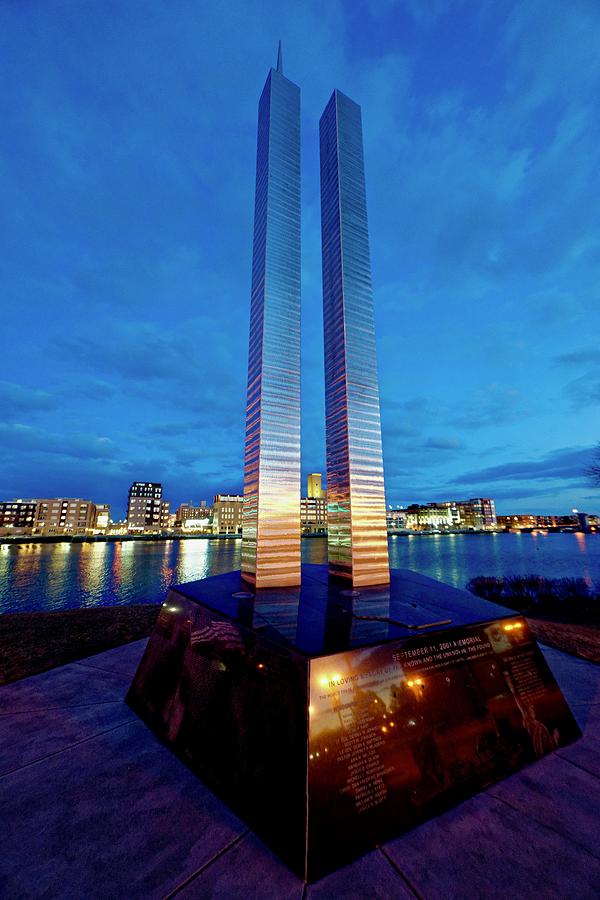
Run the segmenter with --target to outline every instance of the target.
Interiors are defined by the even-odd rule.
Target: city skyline
[[[39,498],[0,500],[0,542],[15,539],[19,542],[62,536],[108,536],[116,539],[120,536],[193,536],[199,532],[205,535],[236,535],[241,538],[244,512],[244,496],[237,494],[216,493],[212,500],[188,501],[173,505],[165,497],[161,483],[134,482],[130,488],[126,519],[111,515],[111,506],[87,498]],[[412,503],[400,508],[388,507],[385,511],[386,547],[389,535],[406,532],[433,531],[440,533],[514,529],[523,530],[599,532],[600,516],[592,512],[573,509],[558,515],[522,513],[497,514],[493,498],[455,498],[441,502]],[[335,551],[337,522],[328,523],[327,494],[320,487],[320,476],[308,475],[307,490],[299,501],[302,536],[328,534],[328,555],[332,557],[330,537],[334,538],[334,566],[339,564]],[[353,584],[366,573],[352,571]],[[333,534],[329,535],[329,525],[333,525]]]
[[[600,370],[592,336],[600,324],[596,295],[600,262],[593,198],[598,192],[600,142],[594,98],[600,72],[594,37],[600,26],[600,10],[592,4],[512,3],[470,11],[461,3],[391,3],[357,16],[337,4],[265,7],[261,35],[245,40],[256,13],[232,6],[231,16],[183,2],[176,12],[161,3],[142,22],[133,10],[116,11],[109,24],[99,5],[77,19],[57,2],[2,7],[5,123],[0,184],[6,199],[1,220],[5,241],[0,446],[0,496],[94,496],[123,508],[123,485],[140,477],[165,483],[172,498],[210,495],[216,483],[241,492],[247,338],[256,99],[280,36],[296,83],[302,84],[303,270],[303,480],[310,460],[325,460],[318,178],[318,116],[334,85],[363,106],[365,147],[388,506],[456,495],[495,496],[499,511],[561,512],[572,507],[595,509],[598,494],[585,484],[584,471],[597,434]]]
[[[111,521],[117,522],[126,520],[128,508],[128,495],[135,484],[156,484],[152,482],[141,482],[137,481],[128,487],[123,485],[121,501],[115,504],[108,502],[95,491],[84,497],[77,497],[72,493],[51,497],[52,501],[64,500],[91,503],[97,506],[109,508]],[[215,497],[226,496],[243,497],[243,492],[238,492],[222,486],[213,487],[205,496],[190,493],[174,496],[163,484],[163,491],[171,513],[183,506],[198,507],[209,507]],[[600,515],[598,501],[597,505],[591,504],[585,508],[577,508],[568,505],[556,513],[551,513],[547,510],[540,512],[517,506],[509,507],[505,504],[502,510],[496,509],[497,514],[504,517],[513,515],[526,517],[530,515],[542,517],[555,516],[567,516],[573,513],[583,513],[594,516]],[[434,500],[427,497],[411,497],[402,502],[386,504],[386,512],[407,510],[411,508],[464,503],[473,498],[467,498],[465,494],[454,493]],[[309,474],[301,491],[301,508],[304,501],[318,499],[326,501],[327,489],[319,474],[319,491],[311,490],[311,479],[315,475]],[[29,493],[21,496],[0,497],[0,505],[23,504],[37,503],[42,495]],[[494,497],[486,496],[497,506]]]

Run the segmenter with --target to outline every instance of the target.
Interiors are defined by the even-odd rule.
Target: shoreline
[[[30,535],[0,536],[0,545],[17,545],[68,543],[72,544],[95,543],[143,542],[161,542],[185,540],[204,540],[215,541],[242,540],[242,533],[230,534],[185,534],[177,532],[164,532],[159,534],[88,535]],[[534,533],[555,534],[567,533],[592,535],[596,532],[582,532],[574,530],[551,528],[549,529],[523,529],[517,531],[485,529],[479,530],[427,531],[394,530],[388,532],[388,538],[409,537],[422,537],[426,538],[439,537],[495,535],[504,534],[530,534]],[[327,531],[303,534],[301,539],[327,538]]]
[[[242,534],[197,534],[161,533],[159,534],[125,535],[32,535],[4,536],[0,537],[0,544],[13,545],[41,543],[41,544],[68,543],[74,544],[91,543],[146,542],[153,542],[179,540],[241,540]]]

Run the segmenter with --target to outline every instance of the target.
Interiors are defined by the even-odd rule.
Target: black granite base
[[[126,700],[134,710],[295,872],[310,882],[497,780],[580,736],[579,729],[524,619],[503,608],[414,573],[393,570],[390,588],[370,588],[355,592],[329,580],[326,566],[304,565],[302,588],[249,592],[235,572],[176,587],[167,598]]]

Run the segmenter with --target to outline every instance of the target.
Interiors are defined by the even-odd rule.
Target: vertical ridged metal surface
[[[320,120],[321,203],[325,357],[328,526],[329,573],[349,578],[355,586],[389,583],[389,570],[379,398],[366,202],[361,114],[359,105],[335,90]]]
[[[242,576],[260,588],[300,585],[300,303],[300,90],[279,71],[271,69],[259,102],[256,184],[245,452],[242,557]]]

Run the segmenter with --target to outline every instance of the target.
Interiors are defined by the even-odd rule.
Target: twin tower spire
[[[241,576],[257,588],[299,586],[301,582],[300,459],[300,89],[284,76],[280,41],[276,69],[270,69],[259,103],[244,478],[244,505]],[[361,110],[357,104],[335,89],[320,119],[321,208],[325,365],[328,532],[329,574],[347,579],[355,587],[389,583],[389,573],[379,399],[365,187]]]

